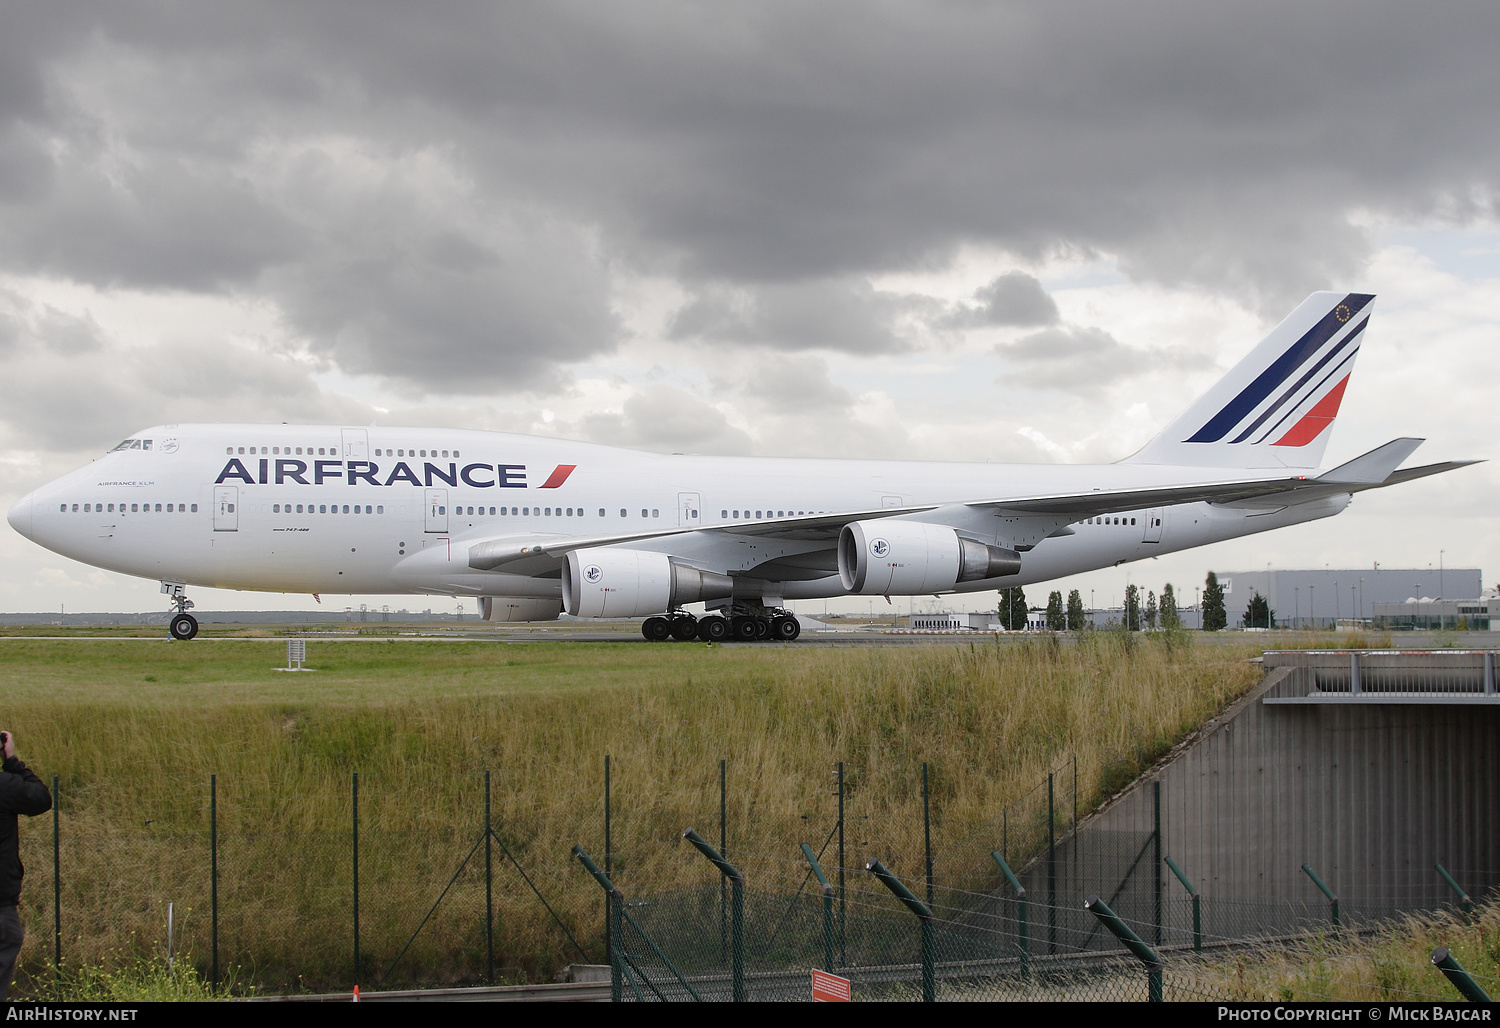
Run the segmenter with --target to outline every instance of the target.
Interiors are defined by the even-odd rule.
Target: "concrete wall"
[[[1267,705],[1261,699],[1308,670],[1280,666],[1254,690],[1057,846],[1055,885],[1058,906],[1069,909],[1093,892],[1107,899],[1119,892],[1115,908],[1128,918],[1151,921],[1158,873],[1168,908],[1164,919],[1180,928],[1187,915],[1186,892],[1165,867],[1157,866],[1153,837],[1156,783],[1160,783],[1162,855],[1174,858],[1202,893],[1210,934],[1239,935],[1258,917],[1263,931],[1292,926],[1268,905],[1302,904],[1319,917],[1327,903],[1300,868],[1306,861],[1338,895],[1347,917],[1450,902],[1454,897],[1432,868],[1442,862],[1472,894],[1500,882],[1500,710],[1500,704],[1436,705],[1323,704]],[[1049,890],[1045,857],[1028,867],[1025,881],[1034,903],[1044,903]]]

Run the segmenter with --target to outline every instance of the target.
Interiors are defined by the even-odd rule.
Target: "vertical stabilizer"
[[[1248,468],[1315,468],[1320,464],[1373,307],[1373,294],[1318,292],[1311,295],[1217,383],[1141,450],[1124,460],[1133,463]]]

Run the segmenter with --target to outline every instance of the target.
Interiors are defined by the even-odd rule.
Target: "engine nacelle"
[[[496,622],[525,622],[558,620],[562,611],[562,602],[557,598],[517,597],[500,596],[496,597],[482,596],[478,598],[482,620]]]
[[[959,536],[952,527],[911,521],[884,519],[849,523],[841,531],[838,548],[838,565],[844,590],[865,595],[910,595],[939,592],[953,588],[955,584],[1018,574],[1022,565],[1019,552]]]
[[[588,548],[568,552],[563,573],[563,601],[570,615],[585,617],[629,617],[660,614],[689,603],[729,597],[733,592],[733,582],[728,576],[695,568],[673,561],[666,554],[648,551],[608,548]]]

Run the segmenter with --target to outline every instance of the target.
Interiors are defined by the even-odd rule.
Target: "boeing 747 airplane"
[[[477,598],[484,618],[503,621],[550,620],[560,616],[641,617],[647,640],[796,639],[800,626],[783,605],[790,599],[973,592],[1034,583],[1339,514],[1356,494],[1473,464],[1465,460],[1399,469],[1421,439],[1398,438],[1330,471],[1317,472],[1371,314],[1373,295],[1318,292],[1309,297],[1209,391],[1138,452],[1112,465],[1050,465],[670,456],[565,440],[450,429],[208,424],[162,425],[136,432],[104,456],[24,496],[7,514],[14,529],[52,551],[101,568],[160,581],[175,607],[169,633],[185,641],[198,631],[187,586],[322,594],[415,593]],[[684,608],[698,602],[707,613],[698,618]]]

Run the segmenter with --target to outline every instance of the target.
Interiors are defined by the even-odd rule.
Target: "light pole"
[[[1312,623],[1312,627],[1316,629],[1315,600],[1315,584],[1309,584],[1310,600],[1310,611],[1309,616]]]
[[[1271,626],[1272,577],[1271,563],[1267,562],[1267,569],[1266,622],[1265,627],[1269,630]]]
[[[1363,620],[1363,601],[1362,594],[1363,584],[1365,579],[1362,575],[1359,580],[1359,617],[1362,622]]]
[[[1294,611],[1293,626],[1295,627],[1298,623],[1299,618],[1300,586],[1294,586]]]
[[[1339,582],[1335,579],[1333,583],[1334,587],[1336,612],[1335,613],[1335,629],[1337,629],[1340,616],[1339,587]]]

